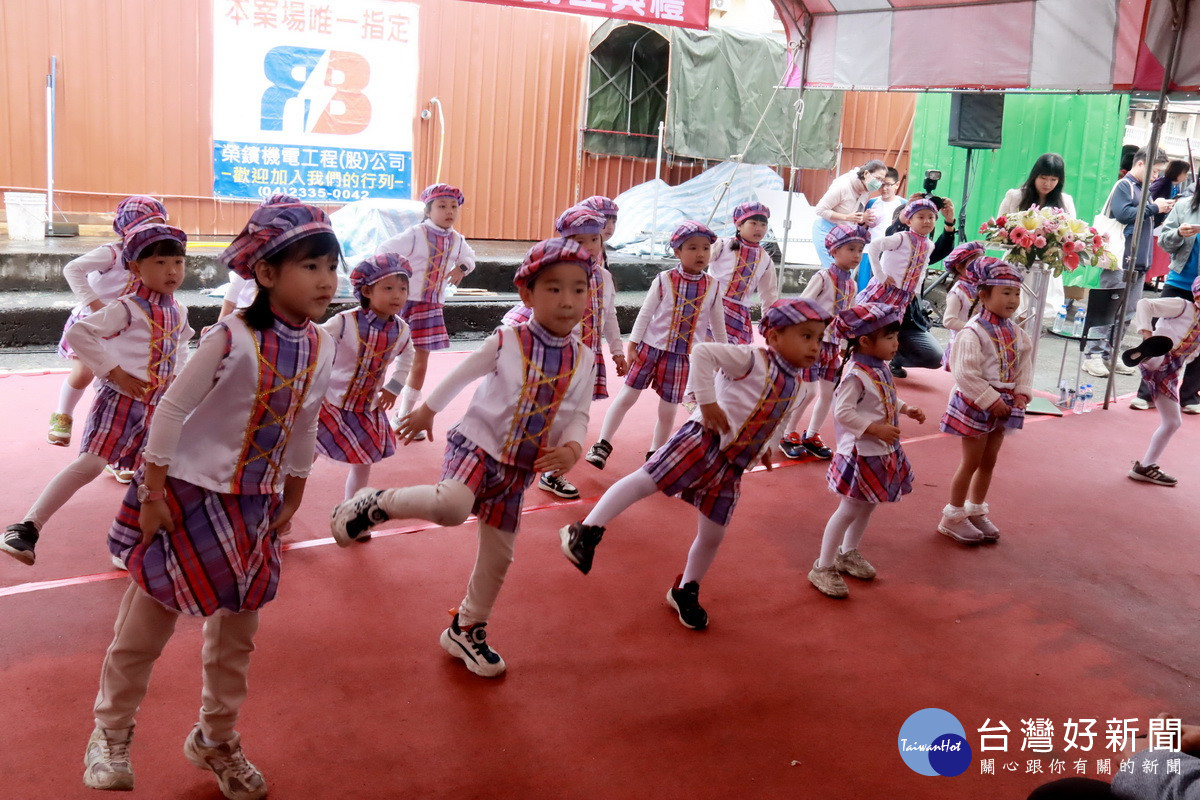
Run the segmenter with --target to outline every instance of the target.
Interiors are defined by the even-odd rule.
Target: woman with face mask
[[[816,217],[813,227],[813,242],[823,243],[829,231],[839,223],[870,226],[876,221],[872,212],[864,210],[869,196],[880,189],[886,176],[887,167],[881,160],[872,160],[836,178],[815,207]],[[828,268],[833,261],[823,247],[817,247],[817,255],[822,268]]]

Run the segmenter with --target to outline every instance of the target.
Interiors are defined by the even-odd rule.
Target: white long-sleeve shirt
[[[801,298],[815,303],[834,316],[853,305],[856,293],[856,287],[854,281],[854,272],[850,273],[849,285],[839,298],[836,278],[830,269],[821,269],[809,279],[801,293]],[[830,342],[840,341],[831,326],[827,326],[822,340]]]
[[[1021,186],[1007,191],[998,209],[997,216],[1005,215],[1020,210],[1020,204],[1023,193]],[[1076,210],[1072,197],[1066,193],[1062,193],[1062,202],[1061,206],[1068,216],[1072,218],[1076,218]]]
[[[116,244],[107,244],[96,248],[70,261],[63,269],[63,274],[70,288],[78,300],[81,307],[85,307],[96,301],[108,304],[129,291],[134,280],[132,274],[124,268],[120,256],[120,246]]]
[[[950,368],[955,380],[955,386],[964,396],[978,407],[985,410],[1002,397],[997,389],[1005,389],[1032,399],[1032,385],[1033,372],[1031,340],[1022,328],[1016,327],[1016,347],[1017,353],[1016,380],[1004,382],[1000,380],[1000,354],[977,315],[956,335],[950,358]]]
[[[513,328],[501,326],[485,340],[484,344],[460,363],[430,393],[424,403],[435,412],[442,412],[455,397],[473,381],[482,378],[463,417],[455,426],[461,434],[498,461],[503,461],[505,440],[517,412],[525,378],[523,352]],[[585,441],[595,378],[595,360],[572,334],[565,341],[574,348],[576,369],[552,423],[546,442],[552,448],[572,441],[581,444]],[[531,320],[529,326],[538,324]]]
[[[334,341],[333,365],[325,400],[338,407],[344,406],[347,394],[357,374],[359,363],[361,342],[359,332],[359,316],[366,314],[376,317],[369,309],[356,308],[341,312],[321,325]],[[391,349],[383,355],[380,371],[380,379],[394,363],[395,368],[383,389],[399,396],[410,371],[415,349],[411,343],[411,329],[402,318],[393,317],[399,324],[398,336]]]
[[[858,455],[869,456],[885,455],[900,448],[899,442],[888,444],[877,438],[866,434],[866,428],[877,422],[894,423],[886,418],[884,400],[868,371],[854,359],[847,366],[844,374],[834,393],[833,412],[837,440],[836,451],[843,455],[851,455],[857,450]],[[896,410],[898,415],[903,415],[909,407],[905,402],[896,397]]]
[[[842,174],[835,179],[814,208],[816,214],[822,218],[832,222],[841,221],[833,219],[833,214],[854,214],[869,200],[871,191],[867,189],[864,182],[857,177],[857,169]],[[824,243],[815,243],[820,247]]]
[[[730,429],[719,436],[721,449],[729,447],[755,410],[770,378],[767,350],[757,345],[709,343],[698,343],[691,352],[689,378],[698,406],[718,402],[730,425]],[[769,431],[752,459],[757,459],[771,444],[774,438]],[[702,410],[698,407],[689,418],[700,423],[703,418]],[[795,399],[795,393],[781,411],[779,420],[786,418],[787,409]],[[796,389],[801,385],[797,378]]]
[[[764,310],[779,299],[780,293],[774,264],[764,247],[758,247],[758,255],[751,274],[740,295],[730,293],[730,285],[736,270],[741,250],[733,250],[730,246],[736,237],[718,239],[714,245],[708,271],[717,281],[719,286],[719,294],[722,298],[748,307],[750,296],[757,290]]]
[[[1172,340],[1173,346],[1177,346],[1187,335],[1196,321],[1198,312],[1196,304],[1180,297],[1169,298],[1142,298],[1137,305],[1134,321],[1138,331],[1150,330],[1155,335],[1168,337]],[[1146,368],[1154,370],[1165,360],[1165,355],[1145,360]],[[1194,352],[1186,359],[1185,364],[1194,359],[1198,354]],[[1156,317],[1158,324],[1150,325]]]
[[[599,271],[603,280],[603,301],[602,336],[607,343],[611,354],[615,355],[623,354],[621,334],[617,314],[615,299],[615,286],[612,274],[607,268],[601,267]]]
[[[168,467],[167,474],[218,493],[277,493],[283,490],[285,476],[307,478],[313,462],[319,411],[327,389],[333,358],[333,342],[328,334],[315,325],[317,354],[313,371],[304,383],[304,400],[297,411],[281,456],[276,456],[281,469],[272,472],[266,483],[253,488],[236,485],[236,471],[246,452],[251,413],[255,410],[261,367],[254,333],[237,313],[222,319],[203,336],[193,357],[159,402],[143,455],[147,462]],[[307,336],[308,328],[296,329],[277,321],[275,328],[283,336]]]
[[[669,349],[672,319],[677,299],[673,285],[667,276],[671,269],[655,275],[634,325],[628,340],[636,344],[644,343],[650,346],[665,350]],[[704,325],[708,325],[714,339],[723,343],[728,341],[725,325],[724,309],[720,301],[717,281],[703,272],[699,279],[709,281],[702,300],[699,304],[700,310],[692,338],[693,345],[705,339]],[[677,264],[673,269],[683,273],[682,267]]]
[[[377,248],[376,253],[392,252],[404,257],[409,262],[412,272],[410,279],[410,301],[420,301],[428,290],[434,293],[440,303],[452,269],[460,266],[466,275],[474,270],[476,255],[464,237],[455,230],[441,228],[428,219],[385,241]],[[425,287],[426,279],[432,256],[425,230],[450,236],[446,263],[438,287]]]
[[[74,352],[96,375],[96,385],[107,384],[117,391],[122,391],[106,377],[117,366],[136,378],[149,381],[153,389],[161,379],[180,372],[187,361],[188,343],[195,333],[189,325],[187,309],[172,298],[165,299],[178,308],[179,320],[178,329],[173,331],[155,331],[145,313],[130,296],[124,296],[76,322],[66,333],[67,340]],[[170,337],[174,364],[166,376],[160,376],[158,369],[151,369],[153,339]],[[158,303],[162,295],[152,293]]]
[[[873,241],[868,244],[866,250],[870,260],[873,277],[881,283],[886,283],[910,291],[920,290],[928,264],[928,255],[932,249],[932,242],[926,247],[924,256],[919,263],[910,265],[913,257],[913,243],[908,232],[899,232]]]
[[[960,331],[968,323],[971,306],[973,302],[967,294],[965,289],[961,288],[961,282],[956,282],[946,294],[945,308],[942,318],[943,327],[953,332]]]
[[[224,301],[232,303],[235,310],[248,308],[254,301],[258,288],[256,281],[242,277],[230,269],[229,274],[229,283],[224,296]]]

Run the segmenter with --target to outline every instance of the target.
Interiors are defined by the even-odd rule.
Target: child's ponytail
[[[840,384],[846,363],[850,360],[857,349],[858,342],[858,338],[848,338],[846,348],[835,375],[834,384],[835,387]]]
[[[259,286],[251,304],[241,312],[246,325],[254,330],[262,331],[270,329],[274,323],[274,313],[271,308],[269,290]]]

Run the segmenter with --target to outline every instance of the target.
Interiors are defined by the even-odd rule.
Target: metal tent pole
[[[656,257],[657,212],[661,183],[661,166],[663,146],[662,144],[665,133],[665,121],[660,121],[659,125],[655,172],[655,186],[650,229],[650,257]]]
[[[53,230],[54,194],[54,183],[55,101],[56,79],[56,57],[52,56],[50,60],[50,69],[46,82],[46,158],[47,180],[45,234],[50,235]]]

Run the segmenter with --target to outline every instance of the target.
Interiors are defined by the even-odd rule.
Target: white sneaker
[[[1139,397],[1135,397],[1129,404],[1129,408],[1136,410],[1147,410],[1153,408],[1153,405],[1148,401]]]
[[[84,758],[85,771],[83,777],[84,786],[94,789],[128,791],[133,789],[134,779],[129,753],[129,748],[132,737],[132,728],[121,731],[95,728],[88,741]]]
[[[371,488],[362,488],[351,499],[335,506],[331,514],[331,533],[339,547],[346,547],[368,534],[370,528],[389,520],[388,514],[379,506],[378,501],[382,491]]]
[[[1000,537],[1000,530],[988,517],[990,510],[987,503],[976,504],[968,502],[964,507],[970,522],[982,533],[984,543],[996,543]]]
[[[261,773],[245,756],[240,745],[240,736],[236,733],[231,740],[212,747],[206,746],[201,739],[200,727],[196,725],[184,743],[184,754],[189,761],[199,768],[210,770],[216,775],[222,794],[230,800],[255,800],[266,796],[268,787]]]
[[[1182,413],[1192,415],[1200,415],[1200,403],[1186,405],[1182,407]]]
[[[1137,371],[1135,367],[1128,366],[1120,359],[1118,359],[1115,366],[1116,373],[1124,375],[1132,375]]]
[[[1099,356],[1090,356],[1083,362],[1083,370],[1094,377],[1105,377],[1109,376],[1110,372],[1104,360]]]
[[[839,572],[836,563],[824,568],[819,567],[819,558],[808,574],[808,579],[814,587],[827,596],[835,598],[843,598],[848,597],[849,593],[848,587]]]
[[[941,533],[961,543],[968,544],[977,544],[983,541],[985,535],[971,523],[964,508],[947,505],[943,511],[943,515],[937,529]]]
[[[456,612],[449,628],[443,631],[440,637],[440,644],[446,652],[462,660],[470,671],[483,677],[496,677],[505,672],[506,665],[501,656],[487,644],[486,623],[477,623],[463,628],[458,625],[459,617]]]

